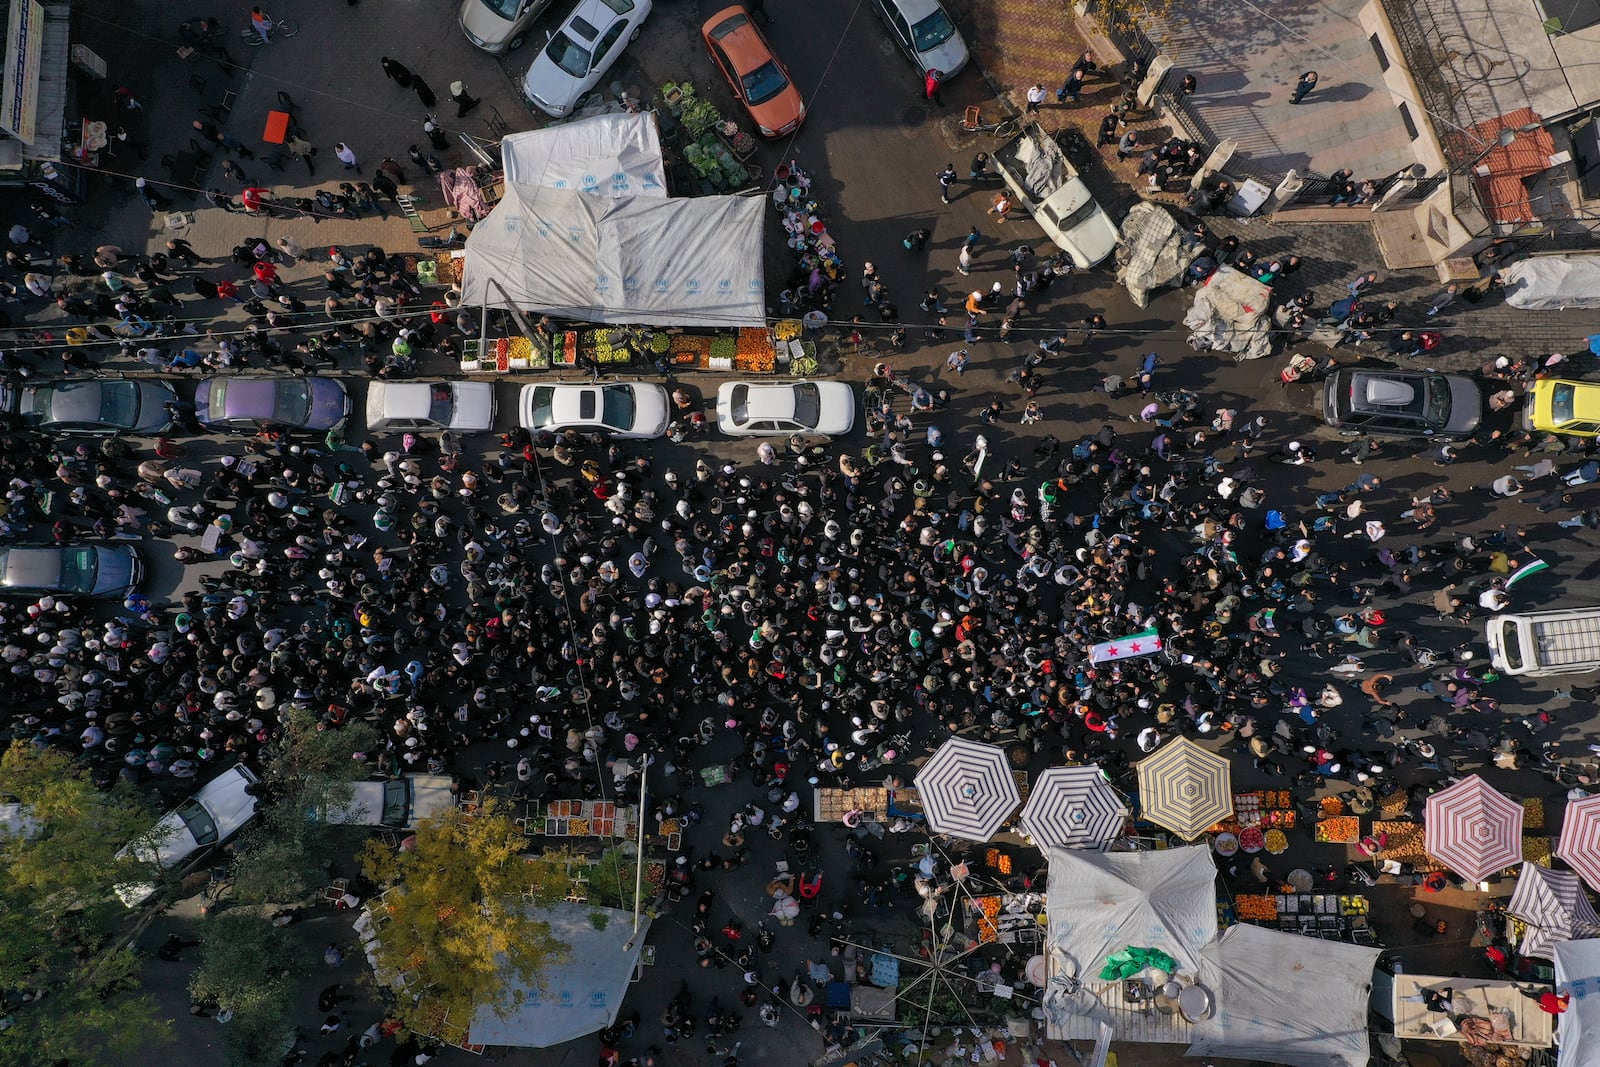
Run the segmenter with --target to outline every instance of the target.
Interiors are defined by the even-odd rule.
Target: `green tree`
[[[370,841],[362,855],[364,873],[388,889],[378,910],[378,974],[404,976],[408,988],[428,991],[424,998],[399,997],[396,1013],[410,1028],[429,1033],[439,1033],[445,1023],[464,1026],[482,1007],[509,1014],[523,1001],[526,989],[540,987],[543,967],[569,948],[552,936],[549,926],[529,913],[529,902],[553,890],[539,881],[548,866],[527,861],[519,853],[526,840],[504,807],[489,801],[475,813],[453,808],[418,824],[414,848],[401,852]]]
[[[202,929],[199,963],[189,982],[190,993],[199,1000],[215,1002],[220,1008],[232,1011],[232,1018],[224,1028],[224,1046],[228,1061],[241,1067],[273,1061],[282,1056],[294,983],[309,971],[304,962],[305,949],[283,928],[275,926],[267,916],[258,912],[229,911],[210,918]]]
[[[353,797],[353,783],[369,774],[370,764],[354,757],[377,750],[379,740],[376,729],[365,723],[352,723],[338,729],[323,729],[309,710],[293,705],[286,713],[284,726],[265,758],[265,798],[254,823],[238,840],[232,896],[239,903],[283,902],[297,899],[326,884],[329,861],[350,854],[360,830],[330,823],[327,815],[348,809]]]
[[[58,1062],[130,1062],[137,1052],[172,1037],[153,1000],[138,994],[139,958],[115,937],[128,922],[128,912],[111,893],[117,882],[150,880],[156,873],[136,858],[116,855],[124,845],[149,831],[155,816],[130,788],[122,784],[103,794],[85,776],[81,767],[64,753],[15,744],[0,757],[0,794],[19,802],[25,825],[19,833],[0,835],[0,988],[48,991],[44,999],[13,1006],[10,1027],[0,1031],[0,1067]]]

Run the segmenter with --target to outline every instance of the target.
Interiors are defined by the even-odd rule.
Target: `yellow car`
[[[1600,383],[1558,379],[1543,379],[1535,382],[1525,398],[1522,420],[1524,429],[1564,434],[1585,435],[1600,434]]]

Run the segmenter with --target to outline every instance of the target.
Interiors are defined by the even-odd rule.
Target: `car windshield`
[[[514,19],[518,12],[521,0],[480,0],[488,9],[497,15],[508,20]]]
[[[61,549],[61,571],[59,581],[60,591],[70,593],[87,594],[93,592],[97,574],[97,555],[95,549],[91,547],[80,546]]]
[[[948,40],[955,34],[955,28],[943,9],[937,9],[912,26],[912,32],[914,47],[918,52],[925,52],[934,49]]]
[[[634,423],[635,402],[632,390],[617,386],[608,386],[603,388],[603,409],[602,420],[606,426],[619,430],[629,430]]]
[[[275,386],[273,421],[293,425],[302,425],[309,416],[311,404],[311,391],[304,383],[297,381],[282,381]]]
[[[581,78],[588,74],[591,57],[589,51],[578,44],[563,31],[554,36],[547,47],[546,53],[550,60],[562,70],[574,77]]]
[[[1058,224],[1063,231],[1069,231],[1085,223],[1096,213],[1098,206],[1094,199],[1089,199]]]
[[[439,425],[449,425],[454,415],[454,395],[452,389],[446,384],[439,384],[430,388],[430,402],[428,418]]]
[[[635,5],[634,0],[602,0],[605,5],[618,15],[625,15],[631,12],[635,9]]]
[[[743,425],[749,421],[748,405],[749,393],[749,386],[739,385],[731,390],[730,403],[731,418],[734,424]]]
[[[195,841],[202,847],[215,843],[219,836],[215,822],[198,800],[190,799],[177,808],[177,814]]]
[[[770,60],[754,71],[744,75],[741,79],[747,100],[750,105],[758,105],[776,96],[787,87],[788,82],[775,60]]]
[[[1551,414],[1553,422],[1559,424],[1574,420],[1575,411],[1575,389],[1572,385],[1558,384],[1552,388],[1551,403]]]
[[[1425,419],[1433,427],[1443,427],[1448,423],[1451,410],[1451,396],[1449,382],[1443,376],[1431,376],[1427,379]]]
[[[552,387],[536,387],[533,393],[529,414],[529,420],[532,428],[542,428],[550,426],[553,422],[553,411],[552,406],[554,391]]]
[[[380,821],[385,825],[398,827],[403,825],[407,813],[409,788],[407,779],[397,779],[385,783]]]
[[[820,390],[812,383],[794,385],[795,401],[794,420],[808,428],[814,428],[820,420]]]

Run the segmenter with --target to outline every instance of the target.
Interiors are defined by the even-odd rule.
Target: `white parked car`
[[[931,70],[940,70],[946,82],[965,66],[969,58],[967,46],[948,13],[937,0],[872,0],[874,9],[903,54],[916,66],[919,77]]]
[[[662,386],[646,383],[594,384],[582,383],[553,383],[523,386],[519,400],[520,421],[523,428],[533,433],[544,431],[558,432],[567,429],[610,434],[620,438],[651,439],[664,436],[669,420],[669,396]]]
[[[343,825],[359,825],[397,829],[413,829],[419,821],[455,806],[456,796],[452,790],[453,780],[449,775],[407,774],[387,781],[369,781],[355,783],[352,801],[346,809],[329,815],[328,822]]]
[[[492,54],[500,54],[523,47],[532,23],[551,4],[552,0],[463,0],[458,16],[458,23],[465,36],[477,47]]]
[[[259,780],[252,771],[241,764],[229,769],[208,783],[193,797],[185,801],[159,821],[148,834],[118,851],[119,858],[133,857],[167,871],[180,868],[198,853],[224,843],[251,821],[257,808],[257,798],[248,791]],[[156,885],[149,883],[123,883],[114,887],[117,896],[128,907],[138,906],[156,892]]]
[[[579,99],[595,87],[627,46],[638,36],[642,23],[652,10],[654,0],[579,0],[578,5],[540,51],[525,75],[522,88],[525,99],[554,118],[565,117],[573,111]]]
[[[368,386],[366,402],[367,429],[373,433],[387,432],[428,431],[447,429],[460,433],[487,432],[492,426],[495,413],[495,392],[493,383],[469,381],[400,382],[373,381]]]
[[[755,436],[789,434],[841,435],[849,432],[854,425],[855,399],[851,387],[845,383],[831,381],[780,383],[736,381],[722,384],[717,392],[716,411],[718,430],[729,436]]]

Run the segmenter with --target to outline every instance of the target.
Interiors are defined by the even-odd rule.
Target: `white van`
[[[1506,675],[1538,677],[1600,670],[1600,606],[1500,615],[1487,620],[1486,636],[1493,668]]]

